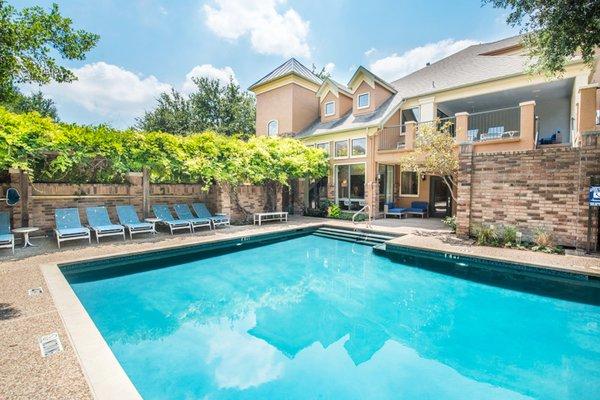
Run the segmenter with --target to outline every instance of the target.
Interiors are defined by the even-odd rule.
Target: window
[[[276,136],[278,133],[278,121],[276,120],[271,120],[273,121],[269,121],[267,127],[268,136]]]
[[[348,141],[346,140],[342,140],[344,141],[339,141],[335,142],[335,157],[348,157]]]
[[[330,146],[329,142],[326,142],[322,143],[318,143],[316,144],[316,148],[324,150],[327,154],[329,157],[330,155]]]
[[[366,153],[366,138],[355,138],[357,139],[352,139],[352,150],[351,155],[354,156],[364,156]]]
[[[324,115],[326,116],[330,116],[335,114],[335,102],[332,101],[330,102],[325,103],[324,111]]]
[[[414,108],[402,110],[402,123],[405,123],[410,121],[419,122],[420,120],[420,110],[419,106]]]
[[[370,94],[368,93],[362,93],[364,94],[359,94],[357,102],[357,106],[359,109],[364,108],[368,108],[370,104]]]
[[[364,162],[359,164],[341,165],[335,165],[336,193],[336,200],[342,209],[355,210],[362,208],[361,204],[364,203],[365,191],[365,166]]]
[[[401,171],[401,177],[400,194],[404,196],[418,196],[419,192],[419,178],[417,173],[412,171]]]

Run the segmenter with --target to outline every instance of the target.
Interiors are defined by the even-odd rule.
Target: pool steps
[[[317,236],[325,237],[369,245],[373,246],[377,246],[391,239],[395,238],[395,236],[387,235],[378,233],[374,233],[362,231],[355,231],[326,227],[319,227],[313,234]]]

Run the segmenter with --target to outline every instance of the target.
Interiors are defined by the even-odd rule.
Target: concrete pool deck
[[[212,232],[204,231],[193,234],[165,235],[122,241],[107,238],[100,245],[74,242],[65,244],[62,250],[58,251],[54,241],[40,238],[33,242],[41,245],[35,248],[17,249],[14,258],[8,250],[0,253],[0,345],[3,350],[0,355],[0,399],[62,399],[69,398],[86,399],[94,397],[89,385],[89,377],[84,373],[80,359],[83,355],[80,350],[76,351],[65,324],[72,324],[58,308],[55,293],[51,293],[44,274],[44,266],[93,258],[162,249],[223,239],[323,225],[351,228],[352,222],[302,217],[292,217],[288,223],[271,223],[260,226],[237,226]],[[451,235],[438,219],[422,220],[414,218],[406,220],[374,220],[373,230],[400,235],[405,235],[392,240],[397,244],[498,259],[523,263],[532,263],[600,276],[600,258],[552,255],[527,251],[473,246],[471,242],[460,240]],[[57,331],[64,348],[63,352],[42,358],[37,338]],[[28,289],[42,287],[43,293],[33,296],[28,295]]]

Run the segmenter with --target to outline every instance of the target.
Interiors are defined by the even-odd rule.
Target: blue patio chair
[[[496,126],[494,127],[490,127],[488,130],[486,137],[488,139],[494,139],[501,138],[504,132],[504,126]]]
[[[55,210],[55,223],[56,227],[54,231],[56,235],[58,247],[60,248],[60,243],[64,241],[75,240],[88,239],[89,243],[91,243],[91,234],[89,229],[82,226],[77,208],[64,208]]]
[[[467,131],[467,136],[469,141],[476,141],[478,138],[479,130],[477,129],[471,129]]]
[[[428,202],[418,201],[413,201],[410,208],[406,209],[406,213],[409,214],[416,215],[420,215],[422,219],[423,218],[428,215]]]
[[[0,248],[8,248],[12,249],[12,253],[14,254],[14,236],[11,231],[10,216],[10,212],[0,212]]]
[[[193,203],[192,206],[196,215],[200,218],[206,218],[210,219],[215,227],[222,225],[226,226],[230,225],[230,217],[228,214],[222,213],[211,214],[204,203]]]
[[[134,207],[130,205],[117,205],[116,208],[118,218],[120,223],[126,228],[130,235],[131,240],[134,234],[141,233],[155,233],[154,226],[152,223],[142,222],[139,220],[138,216]]]
[[[393,216],[397,216],[401,219],[402,217],[407,215],[406,212],[407,208],[396,207],[395,203],[392,202],[384,204],[384,218],[387,218],[387,215]]]
[[[188,205],[186,204],[175,204],[173,207],[178,217],[182,220],[186,220],[190,222],[192,226],[192,229],[195,233],[195,229],[201,227],[208,226],[210,231],[212,228],[212,224],[210,218],[198,218],[194,217]]]
[[[188,220],[176,219],[174,218],[166,204],[157,204],[152,206],[153,212],[155,216],[161,220],[160,223],[168,226],[170,230],[171,235],[173,235],[174,231],[184,229],[188,230],[192,233],[192,224]]]
[[[98,244],[100,237],[113,236],[122,236],[124,241],[126,239],[124,226],[122,225],[113,224],[110,218],[106,207],[102,206],[96,207],[86,207],[86,213],[89,227],[95,234]]]

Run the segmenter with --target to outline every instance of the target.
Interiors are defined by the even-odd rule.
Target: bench
[[[266,212],[262,213],[253,213],[253,220],[255,226],[258,222],[259,227],[263,222],[274,221],[288,221],[288,212]]]

